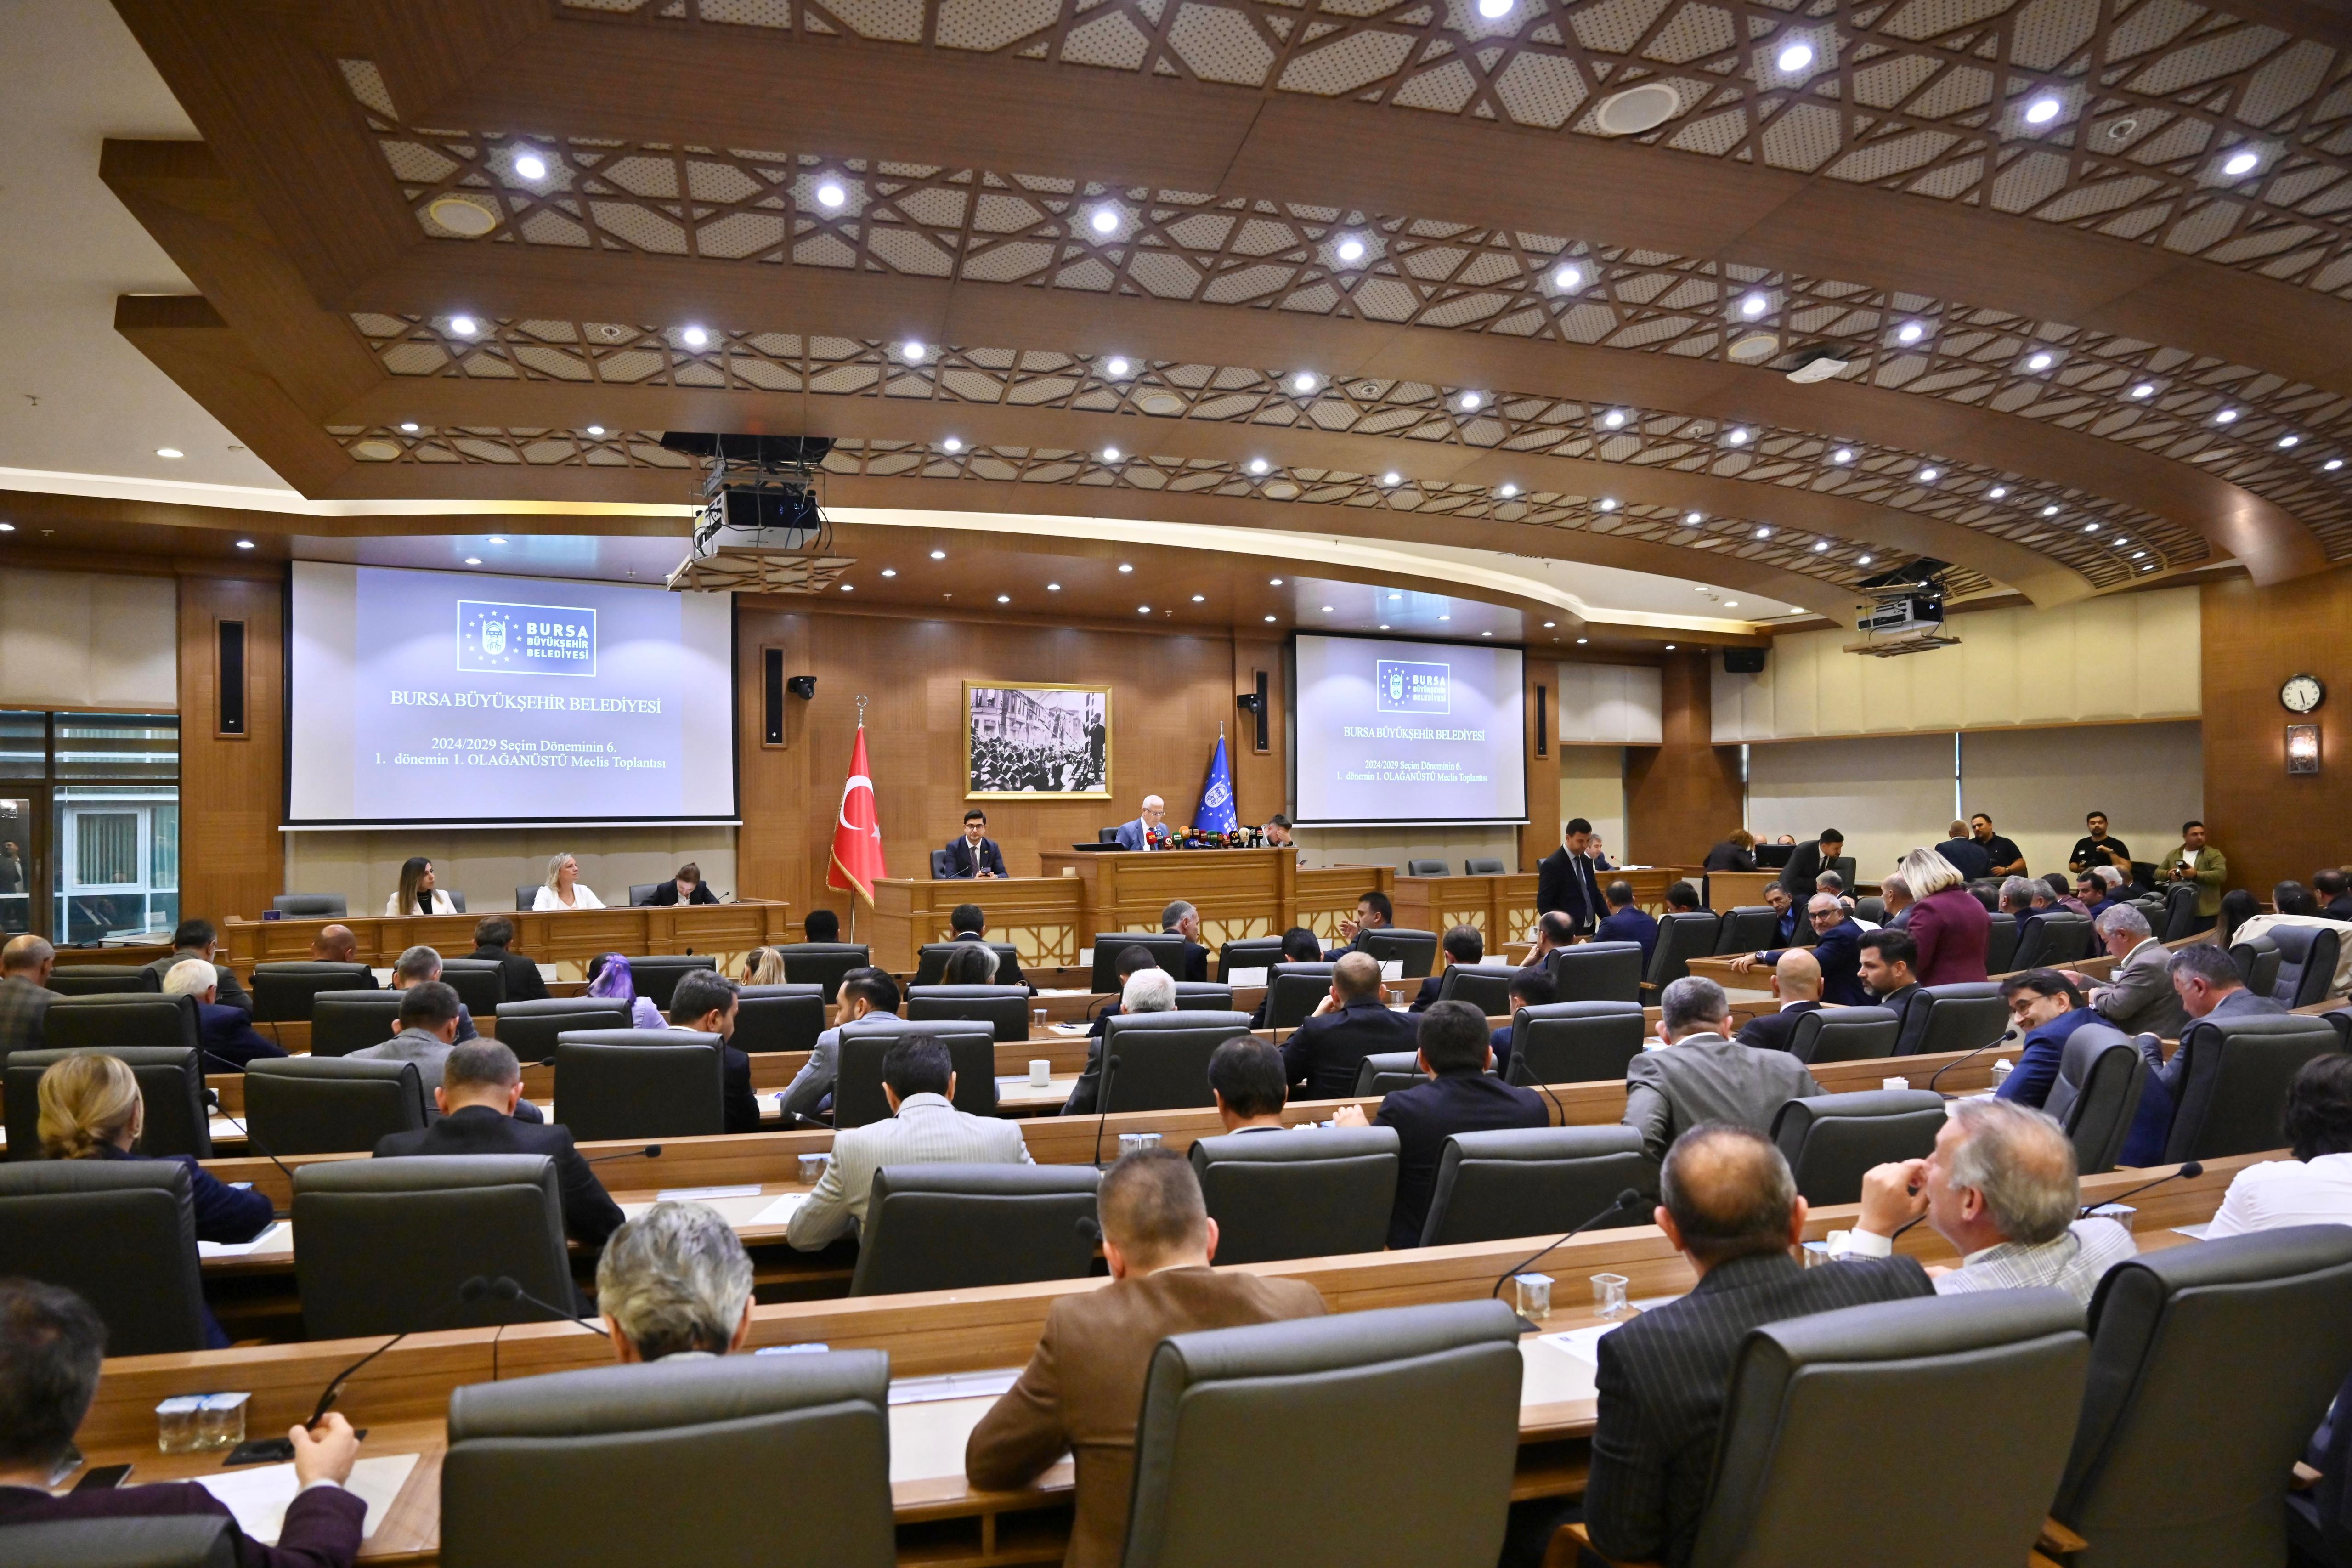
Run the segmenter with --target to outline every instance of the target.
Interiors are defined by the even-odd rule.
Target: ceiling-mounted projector
[[[829,437],[680,432],[667,432],[660,440],[664,448],[699,457],[707,464],[690,553],[668,580],[673,588],[704,591],[737,590],[812,594],[830,586],[853,562],[831,555],[830,529],[820,499],[821,466],[834,444]]]

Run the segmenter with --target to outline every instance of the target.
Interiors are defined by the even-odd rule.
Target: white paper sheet
[[[751,1226],[786,1225],[800,1206],[807,1201],[808,1194],[793,1193],[780,1195],[746,1223]]]
[[[218,1500],[230,1509],[244,1533],[257,1542],[275,1546],[282,1533],[285,1515],[300,1487],[293,1464],[289,1463],[226,1470],[196,1478]],[[411,1453],[358,1459],[345,1486],[367,1504],[362,1536],[372,1536],[417,1464],[419,1455]]]
[[[1265,967],[1238,967],[1226,973],[1226,984],[1237,987],[1247,987],[1261,986],[1266,984],[1267,971]]]
[[[2172,1227],[2176,1233],[2201,1241],[2207,1238],[2211,1222],[2208,1223]]]
[[[656,1195],[657,1201],[673,1202],[708,1202],[714,1199],[753,1196],[759,1195],[761,1187],[756,1184],[659,1190]]]
[[[1021,1368],[1000,1368],[974,1372],[896,1379],[889,1385],[888,1403],[895,1405],[970,1398],[994,1398],[1011,1388],[1020,1375]]]
[[[1402,980],[1402,963],[1401,959],[1383,961],[1381,965],[1381,977],[1383,982]]]
[[[257,1237],[243,1243],[221,1243],[198,1240],[199,1258],[222,1258],[248,1256],[257,1253],[290,1252],[292,1244],[290,1221],[276,1221]]]
[[[1597,1343],[1600,1339],[1618,1327],[1617,1322],[1606,1322],[1557,1333],[1541,1336],[1543,1342],[1554,1344],[1588,1364],[1597,1366]]]

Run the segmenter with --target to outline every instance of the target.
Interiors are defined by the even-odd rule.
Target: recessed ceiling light
[[[919,340],[908,340],[899,345],[900,355],[907,363],[920,363],[926,358],[928,351],[926,345]]]
[[[2061,113],[2063,106],[2060,100],[2054,97],[2045,96],[2033,100],[2026,107],[2023,117],[2028,123],[2038,126],[2049,123]]]
[[[256,542],[249,539],[240,539],[236,542],[236,547],[241,550],[251,550],[256,548]]]
[[[1138,614],[1150,614],[1151,608],[1148,604],[1138,606]]]
[[[2119,546],[2129,542],[2128,536],[2117,535],[2113,541],[2114,543]]]
[[[469,316],[460,315],[450,319],[450,330],[456,335],[463,337],[470,337],[477,334],[478,327],[475,320]]]
[[[2131,559],[2136,560],[2139,560],[2145,557],[2146,552],[2144,551],[2136,551],[2132,552]]]
[[[2144,564],[2140,569],[2143,573],[2154,570],[2155,568],[2154,563]]]
[[[1550,621],[1547,621],[1543,623],[1544,629],[1550,629],[1556,627],[1556,622]]]
[[[1288,380],[1292,392],[1302,395],[1313,393],[1318,384],[1318,379],[1315,373],[1302,370],[1294,373]]]
[[[1342,237],[1336,247],[1336,256],[1342,263],[1353,263],[1361,259],[1365,254],[1366,247],[1360,239],[1353,236]]]
[[[843,185],[835,180],[825,180],[817,186],[814,194],[819,204],[829,210],[837,209],[845,204],[847,194]]]
[[[479,566],[482,563],[478,557],[469,556],[465,559],[465,564],[470,566]]]
[[[929,552],[929,558],[935,561],[941,561],[946,559],[946,552],[940,549],[934,549]]]
[[[1783,74],[1794,74],[1803,71],[1812,63],[1815,57],[1812,46],[1802,39],[1790,42],[1782,47],[1776,58],[1777,67]]]
[[[996,597],[996,602],[1001,605],[1008,604],[1011,602],[1009,595],[999,594]]]
[[[1331,613],[1333,610],[1333,606],[1329,605],[1326,605],[1319,606],[1322,613]]]
[[[1987,491],[1989,499],[1996,500],[2004,499],[2008,493],[2007,487],[1997,485]]]
[[[1489,20],[1497,20],[1509,15],[1515,6],[1517,0],[1478,0],[1478,10],[1481,16]]]
[[[1505,499],[1510,499],[1518,494],[1518,488],[1516,483],[1507,481],[1498,488],[1498,494]]]
[[[525,150],[519,153],[515,158],[513,166],[518,175],[526,180],[536,181],[544,178],[548,171],[548,167],[543,158],[534,152]]]
[[[1739,313],[1744,317],[1752,320],[1762,316],[1769,308],[1769,301],[1762,292],[1750,292],[1743,297],[1738,303]]]
[[[1130,363],[1125,356],[1113,355],[1105,362],[1104,367],[1106,374],[1114,378],[1124,377],[1129,374],[1131,367]]]
[[[1391,628],[1388,623],[1380,623],[1377,628],[1384,631]]]
[[[1685,525],[1696,526],[1704,521],[1704,514],[1696,510],[1685,513],[1684,520]]]
[[[1125,574],[1133,573],[1133,567],[1131,563],[1120,563],[1118,566],[1118,573]]]
[[[1121,224],[1121,215],[1116,207],[1107,205],[1096,208],[1089,218],[1090,226],[1096,234],[1108,236],[1116,232]]]
[[[2046,518],[2057,515],[2061,509],[2056,503],[2044,505],[2040,514]]]
[[[2227,156],[2221,166],[2222,174],[2231,177],[2238,177],[2252,172],[2260,164],[2259,155],[2249,150],[2242,149]]]
[[[1627,422],[1628,415],[1624,410],[1612,409],[1603,414],[1601,420],[1603,426],[1613,429],[1621,427]]]
[[[1599,510],[1605,512],[1611,512],[1616,510],[1619,504],[1615,498],[1601,498],[1596,503]]]
[[[494,545],[504,545],[509,542],[505,536],[488,536],[488,542]]]
[[[2344,465],[2344,459],[2340,458],[2334,458],[2329,459],[2322,465],[2323,470],[2331,472],[2340,469]]]
[[[1831,547],[1830,542],[1824,540],[1817,542],[1812,547],[1813,552],[1817,553],[1827,552]]]
[[[1726,600],[1724,603],[1724,607],[1727,608],[1737,608],[1738,602],[1735,600]]]
[[[2094,533],[2099,531],[2100,525],[2096,521],[2085,523],[2083,531],[2087,533]]]
[[[2300,439],[2299,436],[2289,434],[2280,437],[2276,444],[2279,448],[2290,448],[2299,444]]]
[[[1465,412],[1475,411],[1483,405],[1483,396],[1475,391],[1465,391],[1458,398],[1458,406]]]
[[[1583,279],[1582,270],[1573,264],[1562,263],[1551,273],[1551,282],[1555,288],[1564,290],[1572,290],[1581,286]]]
[[[1260,458],[1252,458],[1247,466],[1249,473],[1255,476],[1261,476],[1269,471],[1270,466],[1266,459]]]
[[[709,340],[709,334],[707,330],[698,325],[688,325],[680,331],[681,340],[689,347],[698,348],[706,345]]]
[[[1769,525],[1759,525],[1754,530],[1753,536],[1759,539],[1769,538],[1773,531]]]
[[[184,453],[180,449],[169,447],[163,447],[156,449],[155,455],[161,458],[168,459],[178,459],[184,457]]]
[[[1850,447],[1841,447],[1834,450],[1831,456],[1832,462],[1840,465],[1849,465],[1854,461],[1855,454]]]
[[[1196,594],[1191,596],[1191,602],[1198,604],[1205,602],[1205,595]]]
[[[898,574],[896,568],[885,568],[879,573],[883,578],[895,578]]]
[[[953,435],[949,435],[942,439],[941,446],[944,450],[951,454],[960,452],[964,448],[964,444],[961,437]]]
[[[1484,630],[1480,635],[1485,637],[1491,637],[1493,634],[1490,630]]]
[[[1873,558],[1871,554],[1865,553],[1857,557],[1857,564],[1867,566],[1872,563]]]
[[[1264,616],[1265,621],[1270,623],[1274,622],[1278,618],[1275,616],[1270,614]]]
[[[1931,466],[1918,469],[1916,477],[1920,483],[1932,483],[1940,477],[1940,470]]]
[[[1443,622],[1450,622],[1451,617],[1449,614],[1441,614],[1437,618]]]
[[[1103,460],[1107,462],[1117,462],[1120,460],[1122,455],[1120,449],[1115,446],[1108,446],[1102,449],[1101,456]]]
[[[2048,369],[2055,361],[2050,353],[2038,351],[2028,357],[2026,366],[2029,371],[2039,372]]]
[[[401,424],[399,427],[404,433],[415,434],[420,429],[417,422],[408,421]]]
[[[1726,439],[1733,446],[1745,445],[1750,437],[1750,433],[1743,427],[1736,427],[1727,432]]]
[[[1924,335],[1926,330],[1923,324],[1916,321],[1910,321],[1903,324],[1898,330],[1896,335],[1899,342],[1907,344],[1917,342]]]
[[[1052,582],[1045,584],[1046,592],[1060,592],[1063,585],[1056,582]]]
[[[1677,645],[1672,644],[1668,644],[1664,646],[1664,651],[1675,651]]]
[[[2225,425],[2235,422],[2241,415],[2237,409],[2225,407],[2213,416],[2216,423]]]
[[[605,427],[600,424],[593,424],[585,426],[585,434],[593,437],[602,437],[606,432]]]
[[[1387,597],[1391,601],[1401,601],[1402,595],[1391,591]]]
[[[1277,577],[1269,580],[1269,585],[1278,587],[1284,585],[1284,579]]]
[[[2136,400],[2144,400],[2153,396],[2158,389],[2153,384],[2145,382],[2135,384],[2131,389],[2129,395]]]
[[[1694,591],[1704,596],[1710,595],[1712,591],[1706,584],[1694,584]]]
[[[839,585],[839,591],[847,593],[855,591],[855,584],[845,583]]]
[[[1402,477],[1396,470],[1390,470],[1383,473],[1381,479],[1381,483],[1387,487],[1393,487],[1401,483]]]

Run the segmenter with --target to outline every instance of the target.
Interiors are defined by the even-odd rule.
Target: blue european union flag
[[[1231,833],[1238,830],[1234,791],[1223,735],[1216,741],[1193,826],[1203,831],[1214,833]]]

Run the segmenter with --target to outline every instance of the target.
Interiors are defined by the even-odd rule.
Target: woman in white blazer
[[[388,899],[384,912],[386,916],[429,914],[449,914],[457,912],[447,894],[436,889],[433,864],[426,857],[412,857],[404,863],[397,891]]]
[[[551,857],[547,866],[545,883],[533,898],[533,911],[558,910],[597,910],[604,907],[593,890],[578,882],[577,860],[572,854],[560,852]]]

